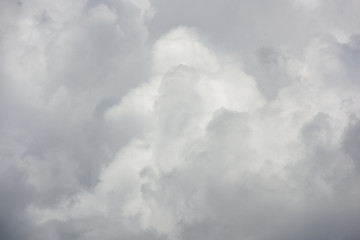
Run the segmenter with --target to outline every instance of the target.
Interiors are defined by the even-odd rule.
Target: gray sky
[[[20,0],[0,0],[0,240],[113,240],[117,239],[148,240],[290,240],[360,240],[360,20],[360,0],[95,0]]]

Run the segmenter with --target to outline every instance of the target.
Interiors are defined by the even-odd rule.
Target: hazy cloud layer
[[[102,0],[60,1],[28,0],[18,1],[2,0],[0,7],[0,239],[68,240],[157,239],[185,240],[202,239],[303,240],[339,239],[356,240],[360,238],[360,49],[360,2],[355,0],[278,0],[274,1],[228,0]]]

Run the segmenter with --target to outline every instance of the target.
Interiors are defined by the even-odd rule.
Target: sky
[[[360,0],[46,0],[0,0],[0,240],[220,240],[360,240]]]

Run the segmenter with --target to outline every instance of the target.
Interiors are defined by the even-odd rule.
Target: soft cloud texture
[[[25,1],[1,1],[0,6],[0,195],[0,239],[87,239],[251,239],[256,240],[315,239],[359,239],[360,209],[360,114],[359,107],[360,25],[357,20],[360,10],[359,1],[327,1],[291,0],[261,1],[115,0],[47,1],[31,0]]]

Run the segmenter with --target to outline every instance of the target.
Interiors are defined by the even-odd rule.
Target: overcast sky
[[[279,240],[360,240],[360,0],[75,0],[0,0],[0,240]]]

